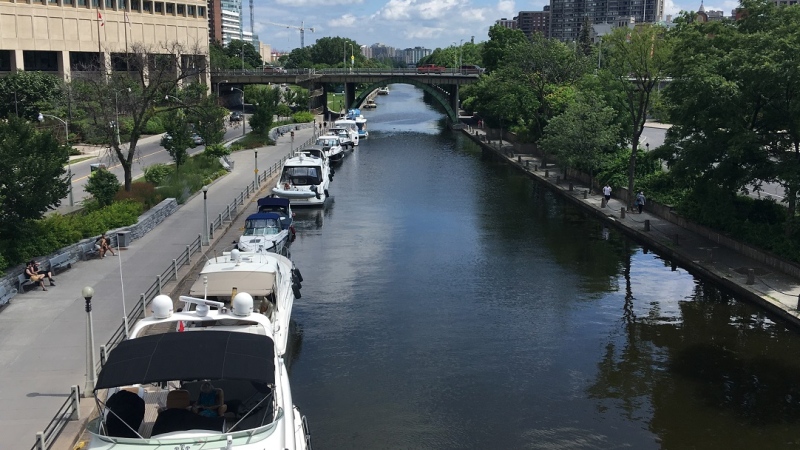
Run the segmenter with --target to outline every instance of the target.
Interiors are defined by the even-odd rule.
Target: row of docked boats
[[[93,450],[223,449],[228,450],[308,450],[312,446],[307,421],[293,402],[285,359],[289,350],[291,316],[294,300],[301,298],[303,276],[288,256],[288,246],[296,237],[291,206],[322,206],[329,195],[329,186],[334,174],[332,164],[340,161],[366,137],[366,119],[354,112],[351,116],[337,122],[311,146],[302,149],[286,161],[272,196],[257,200],[257,212],[246,217],[244,230],[234,249],[208,260],[186,296],[180,296],[176,304],[169,296],[159,295],[152,301],[150,314],[135,324],[126,339],[112,349],[97,378],[94,393],[100,415],[86,426],[90,439],[87,448]]]

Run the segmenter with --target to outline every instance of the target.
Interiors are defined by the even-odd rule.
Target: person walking
[[[607,183],[602,190],[605,198],[607,204],[611,197],[612,188],[611,190],[611,188]]]
[[[643,191],[639,191],[639,192],[636,197],[636,201],[635,203],[638,208],[638,213],[641,214],[646,200],[645,195],[644,197]]]

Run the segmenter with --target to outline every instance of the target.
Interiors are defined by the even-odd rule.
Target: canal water
[[[290,251],[305,280],[293,314],[298,328],[290,373],[294,400],[308,420],[315,449],[516,449],[667,448],[672,449],[795,448],[800,445],[800,340],[796,331],[611,230],[501,164],[482,157],[480,149],[464,137],[443,127],[442,115],[423,101],[422,92],[406,85],[392,85],[390,95],[377,98],[378,109],[366,113],[370,135],[337,169],[330,191],[334,200],[322,211],[298,211],[298,236]]]

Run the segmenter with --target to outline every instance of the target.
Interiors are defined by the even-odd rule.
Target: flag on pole
[[[102,16],[102,15],[98,9],[97,13],[98,17],[97,18],[100,23],[100,26],[104,26],[104,20]]]
[[[127,12],[128,11],[124,12],[124,21],[128,26],[130,29],[132,26],[128,16]]]

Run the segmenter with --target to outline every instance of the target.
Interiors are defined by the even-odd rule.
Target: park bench
[[[10,289],[10,290],[3,286],[0,286],[0,306],[1,306],[9,302],[13,296],[17,294],[17,289]]]
[[[71,268],[70,253],[62,253],[49,259],[50,271],[54,274],[56,274],[58,270],[67,269]]]
[[[25,292],[25,287],[29,286],[34,287],[32,286],[36,286],[36,283],[31,282],[31,280],[25,277],[25,273],[18,275],[18,292]]]
[[[87,260],[91,257],[95,257],[99,256],[98,250],[95,245],[94,241],[81,244],[81,253],[83,256],[83,260]]]

